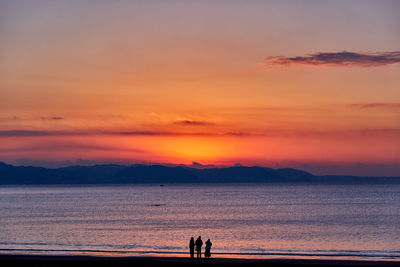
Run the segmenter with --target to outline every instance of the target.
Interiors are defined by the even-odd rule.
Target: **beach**
[[[30,255],[0,255],[0,266],[8,266],[58,266],[162,266],[166,267],[173,266],[202,266],[206,265],[221,266],[268,266],[272,267],[277,266],[362,266],[400,266],[400,261],[380,261],[358,260],[328,260],[306,259],[233,259],[225,258],[197,259],[170,257],[114,257],[92,256],[62,256]]]

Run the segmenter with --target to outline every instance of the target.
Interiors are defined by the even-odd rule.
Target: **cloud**
[[[246,136],[251,135],[251,133],[241,132],[188,132],[179,132],[159,131],[123,131],[119,132],[103,132],[103,134],[124,135],[129,135],[150,136],[206,136],[204,137],[211,136],[215,137],[222,136]]]
[[[47,117],[41,116],[43,117],[39,117],[39,119],[44,120],[61,120],[65,119],[64,117],[56,116]]]
[[[288,57],[278,56],[270,56],[265,58],[264,65],[279,65],[288,66],[294,64],[298,64],[316,66],[324,65],[337,66],[348,66],[371,67],[384,66],[386,65],[400,63],[400,51],[389,52],[373,53],[361,53],[353,52],[344,51],[340,52],[322,52],[305,56]]]
[[[205,121],[200,121],[185,119],[179,119],[175,121],[174,124],[185,126],[202,126],[213,125],[213,123]]]
[[[361,103],[349,104],[350,107],[361,108],[361,109],[378,108],[392,109],[396,109],[400,108],[400,103],[381,103],[378,102],[374,103]]]
[[[251,136],[258,137],[298,137],[303,138],[328,137],[344,137],[367,136],[400,136],[400,129],[396,128],[363,128],[365,129],[341,130],[332,130],[328,131],[324,130],[292,130],[270,129],[266,129],[253,132],[228,131],[226,132],[181,132],[159,131],[74,131],[46,131],[22,130],[0,131],[0,137],[35,137],[58,136],[85,136],[104,135],[127,136],[159,136],[182,137],[186,136],[191,137],[222,137],[226,136],[235,137],[247,137]]]
[[[27,130],[7,130],[3,131],[0,131],[0,137],[22,137],[45,136],[71,136],[96,135],[101,134],[105,135],[140,136],[215,136],[213,137],[222,136],[246,136],[251,135],[251,133],[241,132],[181,132],[159,131],[85,131],[49,131]]]
[[[143,150],[134,148],[130,148],[110,146],[104,145],[75,142],[53,141],[47,141],[45,142],[39,142],[31,145],[21,146],[9,148],[0,148],[0,152],[24,152],[31,151],[29,152],[46,151],[78,151],[95,150],[108,151],[131,152],[146,152]]]
[[[0,137],[18,137],[18,136],[22,137],[27,136],[25,137],[34,136],[60,136],[83,135],[87,135],[91,133],[87,132],[82,132],[62,131],[51,131],[31,130],[7,130],[3,131],[0,131]]]
[[[42,116],[30,117],[13,115],[13,116],[0,117],[0,121],[35,121],[39,120],[48,121],[56,121],[65,120],[65,117],[59,116]]]
[[[56,135],[51,132],[44,131],[28,130],[8,130],[4,131],[0,131],[0,136],[8,137],[25,136],[45,136]]]

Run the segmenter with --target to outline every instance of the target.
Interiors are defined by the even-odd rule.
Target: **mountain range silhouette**
[[[400,183],[400,177],[375,177],[341,176],[335,175],[317,176],[307,172],[295,169],[287,168],[276,169],[261,167],[248,167],[244,166],[201,168],[196,168],[185,166],[141,165],[133,165],[129,166],[112,164],[106,164],[90,166],[73,166],[53,169],[40,167],[22,166],[14,166],[0,162],[0,185],[21,185],[25,184],[29,185],[60,184],[152,184],[185,183],[326,183],[330,184],[357,183]]]

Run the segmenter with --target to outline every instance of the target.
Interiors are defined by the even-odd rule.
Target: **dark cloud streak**
[[[206,126],[213,125],[213,123],[205,121],[188,120],[178,120],[173,123],[177,125],[188,126]]]
[[[361,53],[353,52],[344,51],[340,52],[322,52],[308,55],[308,56],[285,57],[283,56],[270,56],[265,58],[264,65],[278,65],[289,66],[293,64],[298,64],[316,66],[324,65],[337,66],[351,66],[368,67],[387,66],[385,65],[400,63],[400,51],[387,52],[375,53]]]
[[[63,120],[66,118],[58,116],[53,116],[51,117],[40,117],[41,120]]]
[[[261,137],[300,137],[309,138],[321,137],[358,136],[362,135],[366,136],[389,135],[400,135],[400,129],[396,128],[372,128],[368,129],[348,130],[325,131],[323,130],[292,130],[266,129],[255,132],[242,132],[238,131],[222,132],[179,132],[157,131],[82,131],[78,132],[64,131],[45,131],[23,130],[0,131],[0,137],[34,137],[57,136],[84,136],[105,135],[128,136],[169,136],[173,137],[186,136],[213,137],[221,137],[225,136],[238,137],[246,137],[250,136]]]
[[[364,109],[375,108],[396,109],[400,108],[400,103],[382,103],[376,102],[378,103],[363,103],[349,104],[350,107],[352,107]]]
[[[215,136],[213,137],[222,136],[246,136],[251,135],[250,133],[240,132],[224,132],[220,133],[202,132],[179,132],[157,131],[122,131],[120,132],[101,132],[104,134],[118,135],[147,136]]]
[[[219,133],[203,132],[180,132],[158,131],[86,131],[47,131],[25,130],[9,130],[7,131],[0,131],[0,137],[24,137],[47,136],[73,136],[96,135],[102,134],[105,135],[110,135],[133,136],[216,136],[247,136],[251,133],[239,132],[223,132]]]
[[[31,152],[42,151],[40,152],[47,151],[81,151],[94,150],[107,151],[130,152],[139,152],[141,153],[146,151],[134,148],[124,148],[94,144],[70,142],[54,141],[50,142],[41,142],[36,144],[25,146],[16,147],[10,148],[0,148],[0,152],[25,152],[29,151]]]
[[[61,131],[51,131],[31,130],[6,130],[4,131],[0,131],[0,137],[24,137],[45,136],[62,136],[83,135],[88,135],[92,133],[80,131],[82,132]]]

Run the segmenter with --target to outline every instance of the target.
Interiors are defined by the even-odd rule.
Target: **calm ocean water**
[[[347,257],[363,259],[400,259],[400,185],[311,185],[266,184],[224,185],[165,185],[62,187],[0,187],[0,253],[74,254],[186,256],[189,237],[201,235],[204,241],[209,237],[213,243],[212,251],[214,257],[336,257]]]

